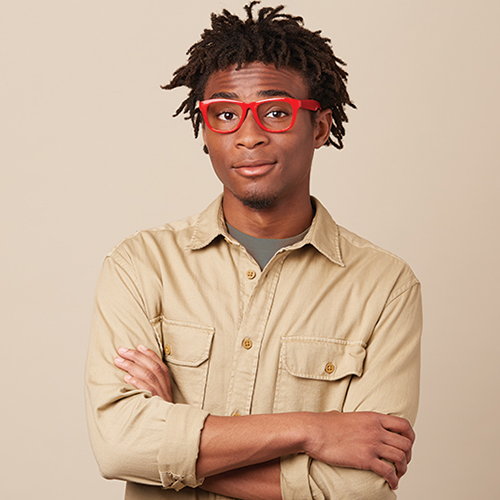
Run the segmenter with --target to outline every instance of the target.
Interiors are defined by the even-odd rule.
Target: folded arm
[[[410,460],[414,434],[408,422],[404,419],[372,412],[345,413],[333,412],[317,413],[305,412],[269,415],[254,415],[235,418],[211,416],[207,418],[201,435],[200,450],[196,468],[198,477],[208,477],[202,487],[210,491],[238,498],[281,498],[279,461],[273,459],[296,453],[303,453],[326,464],[343,467],[371,470],[387,480],[391,488],[397,488],[399,478],[407,471],[407,464]],[[155,353],[141,345],[136,349],[119,349],[120,357],[115,358],[115,365],[128,372],[126,376],[128,383],[171,401],[164,388],[168,385],[168,369]]]

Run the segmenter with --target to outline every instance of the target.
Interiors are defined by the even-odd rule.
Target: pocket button
[[[325,367],[325,371],[329,374],[333,373],[335,369],[335,366],[331,363],[327,363]]]

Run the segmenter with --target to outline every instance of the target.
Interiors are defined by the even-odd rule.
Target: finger
[[[158,393],[154,386],[149,386],[149,385],[143,381],[132,376],[127,374],[124,378],[125,381],[129,384],[133,386],[137,389],[146,391],[150,392],[153,396],[158,396],[163,398],[161,399],[165,399],[162,394]]]
[[[384,444],[397,448],[403,451],[406,455],[406,460],[408,464],[411,461],[412,453],[412,446],[413,444],[411,440],[404,436],[393,432],[389,431],[384,434],[383,441]]]
[[[373,463],[370,469],[386,480],[390,487],[390,488],[394,490],[398,488],[399,480],[395,469],[393,465],[386,462],[380,459],[376,459]]]
[[[159,381],[157,377],[150,369],[145,368],[134,361],[127,360],[120,357],[115,357],[114,360],[116,366],[125,371],[130,375],[141,382],[141,389],[145,387],[152,392],[168,397],[163,377],[162,375]],[[154,392],[149,389],[154,388]]]
[[[161,390],[164,392],[170,391],[170,382],[168,374],[168,368],[165,372],[162,368],[163,362],[157,357],[158,362],[149,356],[136,350],[120,347],[118,350],[119,354],[124,358],[134,363],[143,369],[141,371],[137,371],[133,373],[129,372],[132,375],[154,384],[155,381],[161,385]]]
[[[169,396],[169,401],[173,402],[172,396],[170,376],[168,367],[158,355],[155,351],[149,349],[143,345],[138,345],[137,349],[148,357],[158,365],[163,373],[164,378],[166,386],[167,393]]]
[[[148,348],[143,345],[138,345],[137,347],[138,351],[139,351],[144,354],[148,357],[154,362],[158,364],[164,373],[168,375],[169,371],[167,366],[163,361],[157,354],[156,352]]]
[[[395,448],[387,445],[383,445],[378,448],[379,457],[393,464],[396,470],[396,474],[398,478],[402,477],[407,471],[407,463],[406,456],[405,452],[398,448]]]
[[[383,415],[381,419],[381,423],[384,428],[393,432],[400,434],[405,437],[409,439],[413,443],[415,440],[415,434],[413,429],[410,423],[406,419],[398,417],[391,415]]]

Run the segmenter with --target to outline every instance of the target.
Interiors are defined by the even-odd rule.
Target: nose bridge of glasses
[[[257,127],[257,130],[263,130],[262,124],[259,115],[258,110],[259,102],[253,102],[251,103],[242,103],[241,108],[242,106],[242,113],[240,122],[238,126],[238,129],[242,128],[245,123],[249,122],[248,118],[250,114],[253,128]]]

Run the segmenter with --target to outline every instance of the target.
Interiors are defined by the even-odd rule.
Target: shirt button
[[[246,272],[247,279],[251,280],[255,278],[257,273],[253,270],[251,269]]]
[[[252,343],[251,339],[247,338],[243,340],[242,344],[244,348],[248,350],[252,348],[253,343]]]
[[[169,345],[165,345],[164,350],[164,355],[167,356],[171,354],[171,349]]]
[[[325,371],[329,374],[333,373],[335,369],[335,366],[331,363],[327,363],[325,367]]]
[[[241,416],[241,415],[238,410],[237,410],[233,412],[232,415],[233,416]]]

